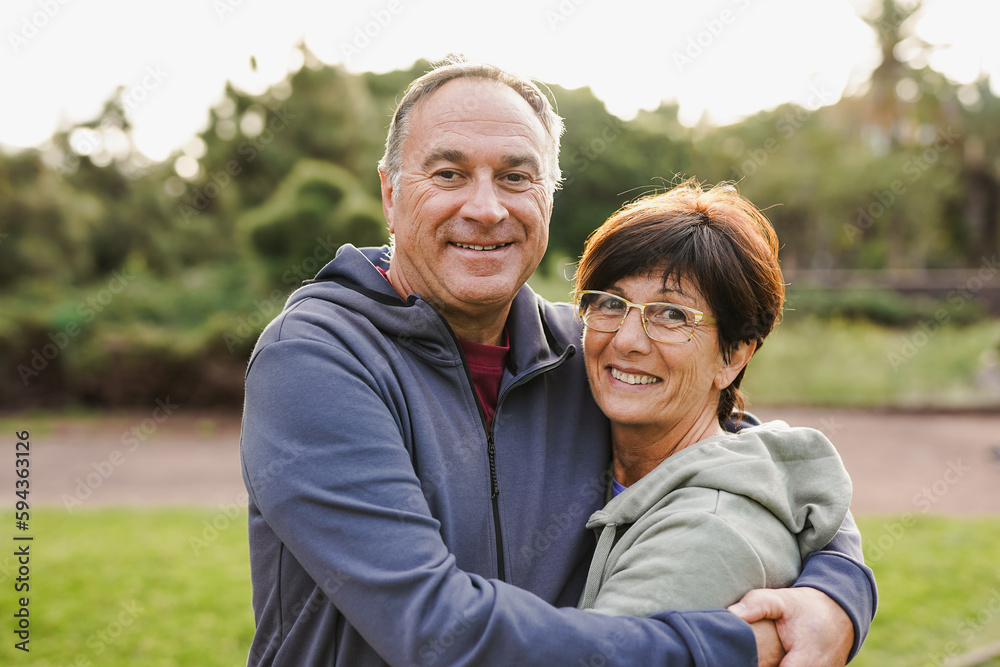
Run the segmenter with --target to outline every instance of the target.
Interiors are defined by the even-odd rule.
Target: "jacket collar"
[[[529,373],[537,368],[558,362],[563,357],[575,353],[579,338],[579,327],[572,324],[572,316],[568,306],[555,307],[539,297],[526,283],[515,296],[507,321],[511,347],[509,363],[515,376]],[[317,280],[333,280],[353,283],[353,287],[383,303],[393,302],[397,305],[404,305],[393,288],[377,269],[388,269],[390,252],[389,246],[357,248],[349,243],[338,249],[336,257],[317,274]],[[430,304],[412,295],[405,303],[409,306],[417,305],[427,309]]]

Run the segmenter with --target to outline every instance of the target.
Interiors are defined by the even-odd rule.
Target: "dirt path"
[[[113,505],[214,505],[246,502],[239,466],[239,415],[228,413],[192,413],[179,409],[167,418],[162,411],[121,414],[91,418],[3,417],[0,422],[10,461],[0,471],[3,488],[14,490],[14,431],[31,431],[31,498],[33,503],[74,508]],[[755,411],[762,419],[783,419],[794,425],[810,426],[824,431],[838,447],[855,483],[853,513],[1000,514],[1000,414],[950,414],[894,413],[824,409],[761,408]]]
[[[1000,414],[890,413],[883,412],[822,409],[762,409],[755,411],[763,419],[782,419],[793,425],[808,426],[822,430],[837,446],[854,483],[852,510],[856,515],[873,514],[926,513],[961,515],[1000,513]]]

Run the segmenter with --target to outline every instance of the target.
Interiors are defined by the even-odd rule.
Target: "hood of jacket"
[[[334,259],[321,269],[313,280],[307,281],[290,295],[285,305],[285,313],[304,305],[309,299],[319,299],[360,314],[386,336],[393,337],[423,358],[445,364],[455,363],[458,339],[444,318],[418,294],[411,294],[404,301],[378,269],[388,270],[390,253],[389,246],[361,248],[346,244],[338,249]],[[571,304],[552,304],[539,297],[525,284],[516,295],[507,322],[511,346],[510,364],[513,374],[558,361],[562,357],[574,354],[580,339],[580,327],[567,317],[552,317],[553,311],[572,308]],[[544,340],[547,344],[518,344],[520,339],[526,341]]]

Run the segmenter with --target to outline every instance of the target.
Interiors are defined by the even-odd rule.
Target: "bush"
[[[237,230],[248,259],[247,266],[255,268],[263,280],[259,287],[266,291],[297,286],[301,281],[310,278],[332,258],[338,246],[350,242],[357,246],[380,245],[388,240],[380,202],[366,193],[351,173],[336,165],[306,160],[301,161],[264,204],[246,213],[237,221]]]
[[[961,307],[957,307],[943,299],[905,295],[894,291],[874,288],[846,288],[837,290],[801,288],[789,289],[785,309],[792,312],[797,320],[809,316],[825,320],[840,319],[863,321],[894,328],[909,328],[923,321],[945,321],[960,325],[969,325],[984,321],[988,316],[986,309],[978,303],[972,301],[964,302]]]
[[[220,318],[213,318],[210,326],[188,329],[156,327],[140,323],[95,326],[93,334],[67,354],[67,387],[73,396],[87,404],[103,406],[134,406],[151,404],[157,399],[169,399],[183,403],[195,403],[204,407],[241,405],[243,395],[243,377],[246,367],[246,356],[218,352],[224,332],[217,329],[224,321]]]
[[[124,286],[104,281],[76,288],[37,284],[12,297],[0,298],[0,364],[12,371],[0,377],[0,401],[8,410],[23,407],[61,407],[78,404],[112,407],[146,405],[158,398],[193,401],[206,406],[239,406],[242,401],[244,372],[249,355],[261,331],[282,309],[288,291],[273,290],[268,296],[253,293],[241,266],[191,269],[174,280],[166,280],[141,272],[124,271]]]

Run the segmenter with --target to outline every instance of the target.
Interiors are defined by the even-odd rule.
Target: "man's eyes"
[[[506,185],[518,188],[524,187],[532,183],[532,179],[530,175],[520,172],[511,172],[501,175],[499,180]],[[449,182],[455,182],[463,178],[463,175],[460,171],[452,169],[441,169],[433,174],[434,178]]]
[[[520,187],[527,187],[532,185],[538,180],[534,174],[522,172],[509,172],[502,177],[504,181],[513,186]]]

